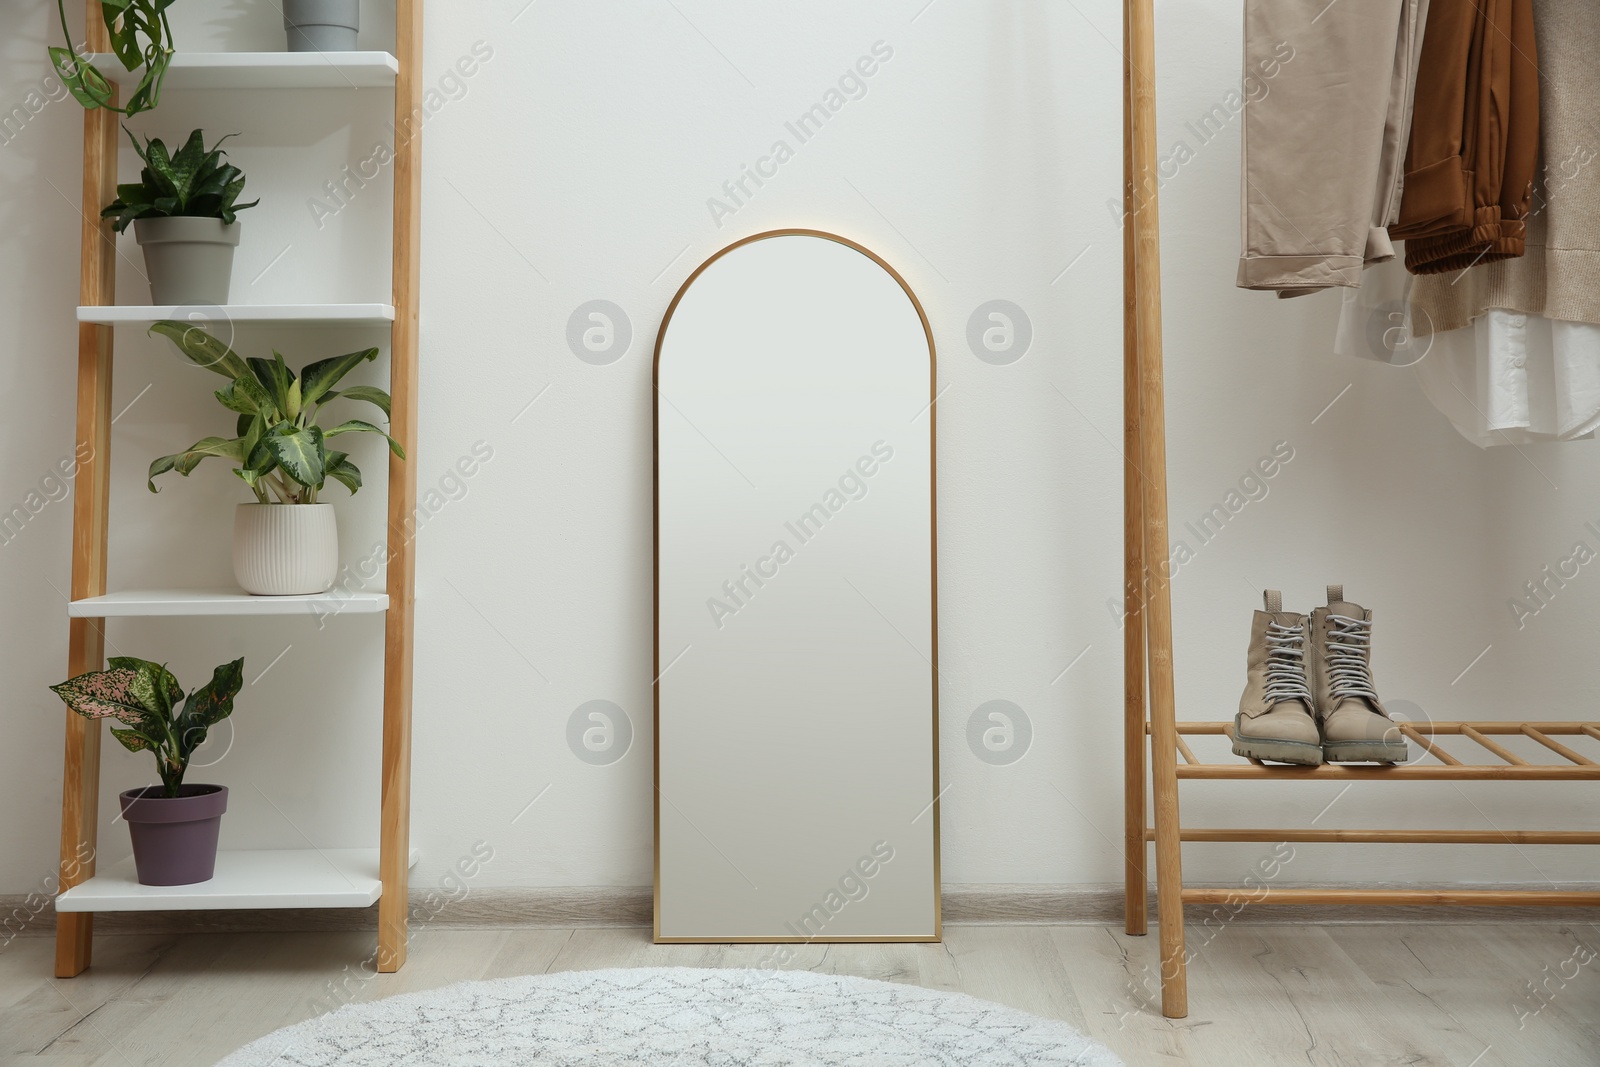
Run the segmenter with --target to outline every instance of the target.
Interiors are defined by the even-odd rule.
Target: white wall
[[[769,227],[818,226],[873,246],[902,272],[927,306],[940,352],[940,586],[945,880],[1092,884],[1120,878],[1121,636],[1108,603],[1120,595],[1120,232],[1109,204],[1120,192],[1118,11],[1112,0],[986,4],[967,0],[769,3],[507,1],[429,6],[426,81],[449,91],[425,128],[421,485],[438,507],[419,534],[413,833],[426,885],[480,838],[495,848],[479,885],[645,885],[651,878],[650,350],[667,301],[690,269],[725,243]],[[1250,612],[1267,584],[1308,608],[1332,580],[1378,612],[1376,671],[1382,692],[1444,718],[1592,717],[1600,579],[1584,571],[1520,631],[1506,602],[1600,521],[1593,444],[1477,451],[1431,410],[1408,372],[1329,354],[1336,297],[1286,301],[1236,290],[1238,122],[1205,145],[1186,126],[1239,86],[1237,3],[1162,5],[1161,147],[1194,150],[1163,189],[1172,527],[1196,551],[1174,583],[1180,717],[1223,718],[1236,707]],[[109,637],[125,653],[168,659],[191,686],[221,659],[245,654],[250,685],[194,776],[233,788],[224,843],[238,847],[365,844],[376,838],[379,623],[342,617],[323,630],[299,620],[116,622]],[[235,299],[385,299],[388,196],[380,180],[319,226],[308,201],[388,134],[381,94],[171,97],[138,128],[178,139],[193,125],[240,133],[234,153],[264,205],[245,214]],[[7,128],[0,155],[1,508],[20,502],[72,447],[80,109],[67,100]],[[234,479],[212,466],[149,496],[141,478],[147,460],[224,426],[211,388],[136,330],[119,333],[113,499],[112,587],[226,582]],[[64,676],[71,506],[51,501],[0,549],[7,772],[0,788],[0,893],[36,891],[55,868],[63,709],[45,687]],[[1581,826],[1585,786],[1495,787],[1193,784],[1184,795],[1192,822],[1305,823],[1336,801],[1320,825]],[[1531,881],[1596,878],[1576,849],[1300,849],[1284,878]],[[56,36],[53,5],[4,0],[0,108],[26,107]],[[174,10],[184,47],[280,48],[270,4],[187,4]],[[998,698],[1025,708],[1034,735],[1025,759],[1000,767],[974,758],[965,738],[973,709]],[[980,362],[965,341],[969,315],[991,299],[1015,301],[1032,320],[1032,348],[1009,366]],[[580,762],[565,740],[572,711],[592,699],[612,700],[632,718],[632,748],[609,766]],[[565,342],[569,315],[595,298],[626,309],[632,344],[610,365],[580,362]],[[1294,457],[1209,545],[1183,531],[1282,441]],[[881,40],[892,56],[807,144],[784,129]],[[302,362],[373,342],[373,334],[242,330],[237,345]],[[370,489],[339,505],[347,560],[381,536],[382,460],[364,448]],[[124,855],[125,834],[109,823],[116,791],[151,780],[147,763],[107,743],[102,782],[102,856]],[[782,138],[795,157],[719,226],[706,202]],[[1239,882],[1268,848],[1191,848],[1192,879]],[[124,302],[142,300],[131,234],[117,280]],[[450,471],[480,441],[494,457],[458,483]],[[447,72],[480,41],[493,53],[459,82]],[[386,9],[372,7],[366,44],[387,46]]]

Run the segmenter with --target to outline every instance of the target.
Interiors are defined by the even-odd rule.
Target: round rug
[[[716,1067],[1002,1067],[1122,1067],[1117,1056],[1067,1025],[964,995],[848,976],[796,971],[661,968],[576,971],[461,984],[352,1005],[275,1032],[236,1051],[217,1067],[388,1067],[395,1064],[461,1067],[617,1067],[621,1065],[712,1065]]]

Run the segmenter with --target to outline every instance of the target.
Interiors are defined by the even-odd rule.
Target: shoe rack
[[[377,970],[395,972],[406,962],[408,902],[411,714],[415,561],[407,529],[416,509],[416,440],[420,226],[422,0],[396,0],[396,53],[178,53],[169,68],[165,92],[247,89],[265,96],[256,106],[271,106],[274,89],[394,93],[392,304],[229,305],[221,310],[230,320],[311,326],[356,325],[390,329],[390,431],[412,462],[389,459],[387,486],[387,592],[285,599],[193,590],[107,593],[113,341],[117,324],[145,324],[172,316],[172,308],[115,305],[116,234],[98,212],[116,195],[119,115],[100,108],[84,112],[76,425],[78,468],[74,498],[68,677],[104,667],[105,618],[120,616],[254,616],[302,614],[337,599],[336,614],[385,616],[378,849],[220,852],[215,879],[197,886],[139,886],[129,864],[96,872],[102,725],[64,710],[66,728],[55,975],[72,978],[90,966],[94,913],[101,911],[201,910],[251,908],[379,907]],[[87,47],[107,78],[127,77],[111,51],[99,0],[85,0]]]
[[[1153,0],[1124,0],[1124,195],[1129,211],[1124,229],[1124,316],[1125,596],[1130,607],[1125,634],[1125,778],[1126,932],[1146,934],[1147,844],[1154,841],[1157,903],[1159,923],[1163,1015],[1175,1019],[1188,1015],[1183,905],[1226,904],[1246,897],[1253,904],[1600,906],[1600,893],[1533,890],[1202,888],[1183,885],[1180,853],[1184,842],[1288,842],[1430,844],[1600,845],[1600,832],[1525,830],[1489,831],[1187,827],[1180,821],[1179,782],[1199,780],[1247,780],[1264,784],[1303,781],[1600,781],[1600,765],[1556,738],[1600,738],[1600,722],[1445,722],[1401,724],[1400,729],[1434,761],[1389,765],[1270,766],[1236,757],[1224,763],[1200,762],[1185,738],[1200,735],[1230,735],[1232,721],[1176,721],[1173,677],[1170,587],[1160,568],[1145,563],[1165,559],[1168,545],[1158,217]],[[1496,740],[1510,735],[1531,739],[1550,754],[1545,762],[1532,762]],[[1445,737],[1474,747],[1453,753],[1438,742]],[[1147,783],[1154,811],[1147,813]]]

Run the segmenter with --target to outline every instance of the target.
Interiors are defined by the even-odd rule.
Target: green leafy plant
[[[237,463],[234,473],[250,486],[260,503],[315,504],[326,480],[332,477],[354,493],[362,486],[361,472],[345,453],[327,448],[326,441],[352,431],[383,435],[395,457],[406,458],[400,444],[374,423],[351,419],[324,430],[317,421],[323,405],[338,397],[373,404],[389,417],[390,395],[377,387],[356,385],[338,391],[333,387],[360,363],[375,359],[379,349],[372,348],[310,363],[297,376],[275,350],[271,360],[254,357],[243,359],[208,331],[175,320],[153,324],[149,332],[169,338],[189,361],[232,380],[214,394],[222,405],[238,414],[235,438],[206,437],[185,451],[156,459],[149,468],[149,489],[155,493],[154,478],[173,469],[186,477],[205,457],[217,456]]]
[[[230,225],[236,218],[236,212],[258,205],[259,200],[244,204],[235,203],[246,182],[241,170],[223,161],[226,154],[219,146],[233,134],[222,137],[209,150],[204,147],[202,130],[196,128],[176,155],[170,155],[163,141],[148,138],[142,147],[131,131],[126,131],[144,165],[139,182],[117,185],[118,197],[103,209],[100,216],[115,218],[114,229],[121,234],[135,219],[173,216],[217,218]]]
[[[163,665],[132,657],[112,657],[107,670],[89,672],[50,687],[71,710],[91,720],[113,718],[124,725],[111,727],[111,733],[129,752],[150,751],[155,755],[166,797],[177,797],[192,754],[204,741],[210,727],[232,715],[234,699],[242,687],[243,658],[216,667],[210,682],[186,696],[176,677]]]
[[[163,81],[173,52],[171,31],[166,12],[174,0],[102,0],[100,6],[113,54],[129,73],[145,66],[145,73],[121,109],[113,103],[115,89],[94,66],[71,49],[72,35],[68,24],[63,0],[58,0],[58,12],[67,47],[49,46],[47,51],[56,71],[72,95],[87,109],[104,108],[121,114],[132,115],[157,107]]]

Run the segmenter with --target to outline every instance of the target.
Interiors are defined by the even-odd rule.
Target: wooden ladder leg
[[[1124,534],[1125,578],[1124,584],[1125,762],[1125,932],[1131,935],[1147,934],[1146,766],[1145,615],[1141,606],[1145,595],[1143,539],[1142,478],[1139,467],[1141,446],[1138,341],[1134,233],[1128,213],[1134,205],[1131,105],[1131,67],[1128,54],[1129,29],[1126,9],[1123,21],[1123,166],[1124,200],[1123,241],[1124,263],[1123,292],[1124,316]]]
[[[79,324],[78,348],[72,555],[70,587],[73,600],[105,593],[109,490],[112,359],[112,326]],[[84,111],[80,241],[80,305],[114,304],[115,234],[98,211],[115,196],[118,115],[102,108]],[[63,797],[58,892],[76,886],[94,875],[97,840],[101,725],[65,710]],[[58,913],[55,974],[62,978],[77,976],[91,964],[93,913]],[[68,677],[103,668],[103,619],[70,619]],[[88,50],[109,52],[109,40],[98,0],[85,0]]]
[[[408,943],[409,834],[416,507],[418,339],[418,306],[420,283],[420,233],[423,0],[396,0],[397,55],[400,65],[395,91],[393,294],[396,315],[391,337],[391,435],[401,444],[407,459],[389,458],[387,587],[389,606],[385,622],[385,651],[381,797],[380,876],[378,971],[397,972],[406,962]]]
[[[1140,393],[1140,464],[1143,474],[1144,557],[1147,562],[1149,594],[1144,603],[1147,634],[1158,911],[1161,956],[1163,1015],[1174,1019],[1188,1015],[1183,919],[1180,830],[1176,765],[1177,738],[1173,673],[1160,287],[1159,221],[1156,173],[1153,0],[1126,0],[1129,38],[1128,58],[1131,68],[1132,132],[1135,191],[1133,215]]]

